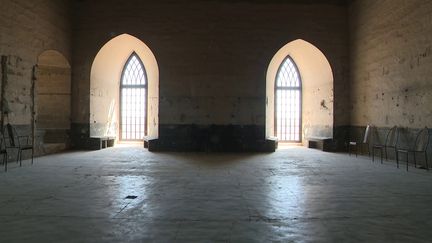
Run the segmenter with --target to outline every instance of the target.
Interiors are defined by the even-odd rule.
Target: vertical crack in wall
[[[31,97],[31,131],[32,145],[35,146],[35,114],[36,116],[35,107],[35,87],[36,77],[37,65],[36,65],[32,68],[31,87],[30,95]]]
[[[7,82],[7,60],[8,60],[7,56],[1,56],[1,74],[2,72],[1,79],[1,88],[0,107],[1,112],[0,119],[0,128],[2,131],[4,126],[5,106],[5,89]]]

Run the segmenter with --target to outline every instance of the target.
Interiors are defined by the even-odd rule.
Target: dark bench
[[[89,148],[93,150],[100,150],[104,148],[111,147],[113,147],[115,142],[116,137],[108,136],[99,136],[95,137],[90,137],[89,140]]]
[[[308,139],[307,137],[308,143],[308,148],[312,148],[319,149],[323,151],[332,151],[333,138],[327,137],[309,137]]]
[[[150,145],[150,143],[152,140],[156,140],[157,138],[149,136],[145,136],[143,139],[144,143],[143,142],[144,148],[145,148],[149,149]]]

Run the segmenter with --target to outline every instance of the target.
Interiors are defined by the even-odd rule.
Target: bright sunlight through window
[[[288,56],[280,66],[276,77],[275,94],[275,120],[276,124],[275,125],[276,135],[280,141],[289,142],[301,142],[301,82],[299,73],[296,65],[292,59]]]
[[[121,81],[121,90],[120,88],[121,95],[121,121],[120,128],[121,140],[141,140],[146,134],[146,123],[147,111],[146,107],[147,101],[147,81],[144,66],[135,52],[129,58],[123,70]]]

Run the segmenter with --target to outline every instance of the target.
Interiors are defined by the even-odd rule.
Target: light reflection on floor
[[[278,148],[276,149],[280,150],[293,149],[304,146],[300,143],[292,143],[280,142],[278,144]]]
[[[116,147],[97,151],[76,152],[38,158],[32,167],[26,160],[22,169],[11,163],[10,172],[0,174],[0,233],[4,242],[58,242],[70,241],[89,242],[109,241],[114,242],[144,241],[165,242],[204,242],[208,241],[237,242],[299,242],[308,241],[327,242],[342,241],[385,242],[397,239],[402,242],[428,241],[432,236],[431,227],[432,205],[432,177],[430,173],[413,168],[408,172],[396,168],[394,162],[374,163],[367,157],[350,157],[345,154],[324,153],[317,150],[289,146],[272,154],[198,153],[151,153],[142,148],[142,144],[120,144]],[[138,196],[130,200],[126,196]]]

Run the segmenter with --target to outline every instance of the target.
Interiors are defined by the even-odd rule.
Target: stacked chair
[[[20,168],[22,165],[22,155],[23,151],[31,150],[31,164],[33,164],[34,156],[34,149],[32,137],[29,135],[19,135],[16,130],[12,125],[8,123],[5,128],[1,134],[0,139],[0,153],[3,157],[3,160],[5,171],[7,171],[8,159],[8,152],[15,149],[16,153],[17,163],[19,162]]]
[[[428,158],[427,154],[427,150],[429,143],[430,137],[430,133],[428,127],[425,127],[417,132],[414,143],[410,142],[410,139],[407,139],[407,144],[411,144],[404,147],[401,144],[400,133],[401,135],[401,129],[395,126],[388,130],[385,136],[385,140],[380,143],[372,143],[372,161],[375,161],[375,155],[378,150],[379,152],[382,165],[384,156],[387,161],[389,151],[394,151],[394,155],[397,164],[397,168],[399,168],[400,161],[401,157],[406,157],[406,169],[408,172],[409,166],[410,158],[413,158],[414,165],[417,169],[418,159],[418,155],[421,154],[424,158],[425,168],[423,169],[429,170]],[[364,134],[363,140],[360,142],[349,142],[349,155],[355,149],[357,155],[358,150],[359,146],[363,146],[366,145],[369,149],[369,141],[371,130],[371,125],[367,125]],[[370,151],[368,155],[371,155]]]
[[[368,152],[369,156],[370,154],[369,144],[371,129],[372,129],[371,125],[367,125],[364,132],[363,137],[364,138],[360,141],[350,141],[348,145],[348,151],[350,156],[353,150],[354,150],[356,154],[356,158],[357,156],[360,148],[360,152],[363,152],[363,149],[366,145]]]
[[[374,162],[375,153],[376,149],[380,151],[381,159],[381,163],[383,163],[383,152],[384,150],[386,160],[388,160],[388,149],[390,149],[394,150],[394,153],[396,157],[397,151],[397,147],[399,136],[399,131],[396,125],[387,132],[386,138],[383,144],[373,144],[372,149],[372,159]]]
[[[429,144],[429,137],[430,139],[429,129],[426,127],[419,131],[416,137],[414,144],[410,147],[401,149],[402,148],[398,148],[396,152],[396,155],[397,165],[399,169],[399,159],[401,154],[405,154],[406,156],[406,168],[408,172],[409,156],[411,154],[412,154],[414,159],[414,164],[416,168],[417,166],[417,154],[422,153],[424,156],[426,169],[429,170],[427,152],[427,148]]]

